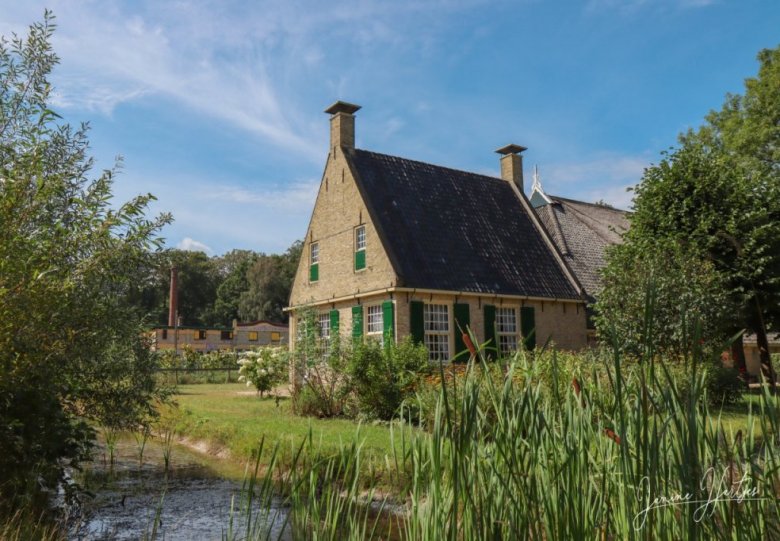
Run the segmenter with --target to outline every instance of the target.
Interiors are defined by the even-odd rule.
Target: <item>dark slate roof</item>
[[[573,299],[581,298],[508,182],[495,178],[357,149],[344,149],[359,188],[399,278],[399,286],[415,288]]]
[[[535,209],[562,254],[584,288],[589,299],[593,300],[601,288],[600,270],[605,266],[605,251],[608,246],[622,242],[622,234],[629,228],[628,212],[603,205],[597,205],[550,195],[546,195],[552,204],[542,204]]]

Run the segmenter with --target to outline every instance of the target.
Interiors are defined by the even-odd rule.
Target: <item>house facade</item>
[[[360,107],[339,101],[325,111],[330,114],[331,136],[327,159],[290,297],[290,347],[294,348],[297,321],[304,309],[314,309],[323,340],[391,337],[395,341],[408,335],[427,346],[431,360],[451,360],[466,350],[461,334],[469,327],[479,341],[504,352],[551,342],[564,349],[580,349],[587,344],[585,291],[523,193],[521,146],[509,145],[500,149],[501,179],[382,154],[355,148],[355,114]]]
[[[232,327],[161,326],[153,328],[150,332],[153,342],[152,346],[153,350],[172,350],[181,351],[184,347],[197,351],[205,352],[217,350],[229,350],[240,351],[268,345],[287,345],[289,338],[287,325],[268,321],[240,322],[234,320]]]

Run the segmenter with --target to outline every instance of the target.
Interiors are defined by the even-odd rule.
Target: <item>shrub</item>
[[[348,358],[347,369],[358,411],[364,415],[385,420],[393,418],[404,400],[413,396],[423,376],[431,372],[431,368],[425,347],[412,341],[410,337],[406,338],[396,345],[389,337],[384,345],[370,339],[356,345]]]
[[[238,362],[239,366],[239,381],[245,381],[248,386],[253,384],[261,396],[286,380],[288,375],[288,355],[286,349],[281,347],[266,347],[247,352]]]

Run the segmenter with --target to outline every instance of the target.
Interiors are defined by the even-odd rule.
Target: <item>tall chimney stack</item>
[[[354,113],[360,109],[360,106],[341,101],[338,101],[324,111],[331,115],[330,124],[330,149],[333,153],[337,147],[354,148],[355,144],[355,120]]]
[[[502,179],[516,184],[521,193],[524,192],[523,167],[523,161],[521,153],[528,148],[514,144],[509,144],[495,151],[503,156],[500,159],[501,177]]]
[[[178,293],[178,271],[176,267],[172,265],[170,273],[169,309],[168,327],[173,327],[177,326],[177,315]]]

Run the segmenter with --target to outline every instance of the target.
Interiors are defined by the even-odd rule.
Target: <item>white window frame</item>
[[[520,321],[519,308],[512,306],[500,306],[496,308],[495,325],[499,352],[503,355],[508,355],[517,351],[520,343]]]
[[[424,303],[423,310],[424,343],[427,349],[430,362],[450,362],[452,355],[452,307],[450,303]],[[442,315],[441,308],[444,308],[444,319],[442,319]],[[440,352],[441,348],[445,351]]]
[[[355,251],[366,251],[367,241],[366,229],[365,225],[360,225],[355,228]]]
[[[326,356],[330,353],[330,341],[331,335],[330,330],[330,316],[329,312],[323,312],[318,314],[316,323],[319,330],[319,339],[323,354]]]
[[[310,243],[310,266],[314,265],[319,263],[319,241]]]
[[[376,339],[383,343],[384,325],[384,318],[381,304],[377,304],[373,305],[367,305],[365,313],[365,330],[366,336]]]

